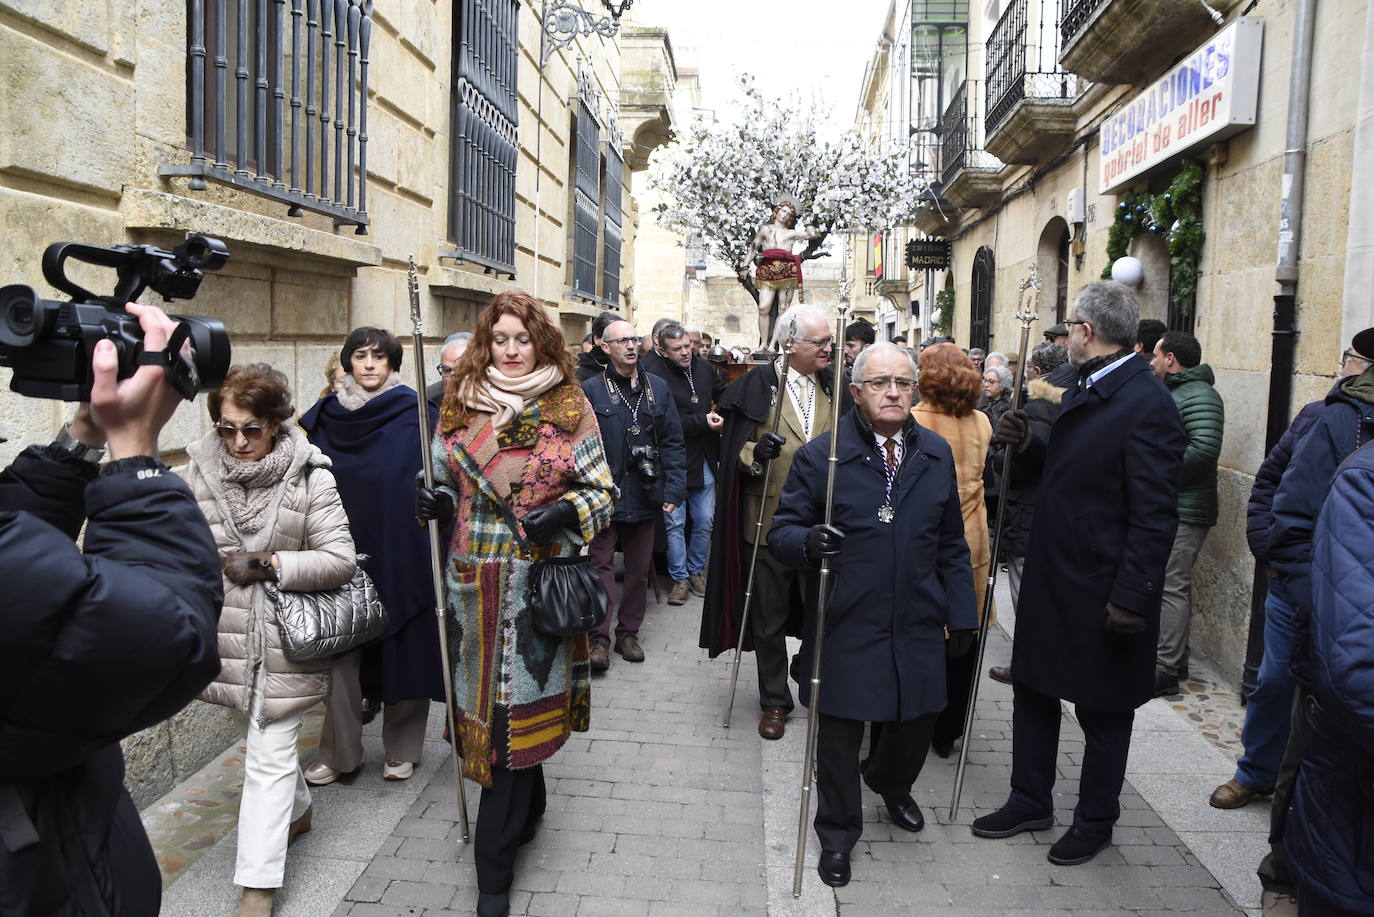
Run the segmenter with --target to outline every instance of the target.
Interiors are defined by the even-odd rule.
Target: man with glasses
[[[750,370],[723,391],[716,410],[725,418],[708,584],[699,643],[713,656],[734,650],[738,638],[748,569],[761,505],[764,522],[756,537],[766,537],[793,456],[799,447],[829,429],[831,422],[830,392],[833,379],[834,336],[827,316],[815,307],[798,304],[786,310],[778,320],[774,346],[785,356]],[[782,564],[761,543],[754,575],[746,650],[752,645],[756,655],[761,713],[759,734],[769,740],[783,737],[786,715],[794,706],[788,681],[787,622],[797,608],[791,598],[803,586],[800,574]],[[771,433],[774,398],[781,398],[781,422],[777,433]],[[779,389],[781,359],[788,359],[787,383]],[[773,464],[765,491],[765,470],[770,459]]]
[[[924,828],[924,816],[910,793],[929,750],[935,720],[946,704],[945,658],[965,655],[972,647],[978,622],[973,579],[951,448],[943,438],[915,424],[911,413],[917,366],[907,351],[887,342],[870,345],[856,357],[850,391],[856,406],[839,423],[832,524],[825,525],[830,430],[796,451],[767,542],[774,557],[806,576],[807,623],[803,631],[800,692],[802,703],[811,706],[809,677],[814,652],[816,569],[827,556],[833,576],[821,662],[821,700],[818,708],[817,773],[818,809],[813,823],[822,848],[817,869],[827,886],[844,886],[850,879],[849,855],[863,831],[860,779],[882,798],[893,825],[911,833]],[[867,761],[859,760],[865,724],[874,723]]]
[[[645,614],[656,521],[664,514],[672,514],[686,497],[685,464],[682,429],[672,393],[664,380],[639,369],[641,340],[631,323],[617,319],[604,329],[601,347],[609,362],[605,371],[581,384],[597,415],[608,463],[619,492],[610,526],[593,537],[589,553],[610,597],[615,595],[614,555],[618,542],[625,559],[622,594],[615,616],[610,611],[592,636],[590,667],[593,672],[605,672],[609,666],[611,620],[616,619],[615,651],[629,662],[643,662],[646,657],[637,636]]]
[[[1133,351],[1140,311],[1133,291],[1117,282],[1097,282],[1084,287],[1067,319],[1069,360],[1079,375],[1045,441],[1035,434],[1024,410],[1008,411],[999,423],[998,438],[1013,448],[1016,465],[1041,473],[1041,491],[1057,498],[1039,503],[1033,516],[1018,609],[1011,669],[1014,695],[1011,793],[1002,808],[972,822],[974,835],[1000,839],[1052,827],[1062,699],[1073,703],[1087,742],[1072,826],[1048,849],[1049,862],[1065,866],[1086,863],[1112,842],[1135,710],[1153,697],[1160,608],[1165,569],[1177,524],[1177,488],[1186,442],[1181,418],[1165,387]]]
[[[448,336],[441,347],[439,364],[435,368],[438,375],[435,381],[426,386],[426,400],[437,407],[442,400],[446,383],[458,359],[466,349],[472,337],[471,332],[458,332]]]

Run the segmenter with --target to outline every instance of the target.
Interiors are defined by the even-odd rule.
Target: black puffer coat
[[[160,875],[137,811],[122,784],[124,765],[119,740],[174,714],[219,672],[215,627],[222,599],[220,565],[210,531],[186,484],[163,467],[130,468],[134,460],[112,463],[93,481],[90,467],[51,447],[31,447],[0,475],[0,582],[7,584],[0,605],[0,856],[0,915],[152,915],[160,909]],[[82,553],[72,541],[89,515]]]

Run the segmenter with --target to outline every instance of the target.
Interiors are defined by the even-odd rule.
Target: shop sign
[[[906,247],[906,264],[909,269],[924,269],[943,270],[949,267],[951,252],[951,244],[949,240],[910,240]]]
[[[1257,17],[1240,18],[1211,38],[1102,125],[1099,164],[1101,193],[1113,194],[1159,164],[1181,157],[1240,132],[1256,123],[1263,30],[1263,21]]]

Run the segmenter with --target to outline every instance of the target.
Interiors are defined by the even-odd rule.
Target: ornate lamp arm
[[[613,38],[619,31],[621,15],[632,5],[633,0],[624,0],[618,3],[601,0],[611,15],[604,17],[598,17],[586,10],[575,0],[544,0],[542,16],[542,46],[540,60],[541,69],[556,51],[570,47],[577,38],[598,34],[606,38]]]

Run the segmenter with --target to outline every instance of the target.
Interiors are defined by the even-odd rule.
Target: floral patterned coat
[[[535,631],[525,600],[532,561],[545,557],[573,555],[610,523],[616,491],[606,459],[596,417],[580,386],[566,381],[540,397],[499,434],[492,429],[490,414],[470,411],[442,417],[434,448],[436,485],[453,495],[456,512],[446,565],[449,652],[465,776],[489,788],[492,766],[519,769],[537,766],[560,748],[572,732],[590,728],[590,681],[588,637],[553,638]],[[534,546],[531,556],[522,556],[494,498],[499,494],[519,517],[554,500],[565,499],[577,509],[578,527],[551,544]]]

